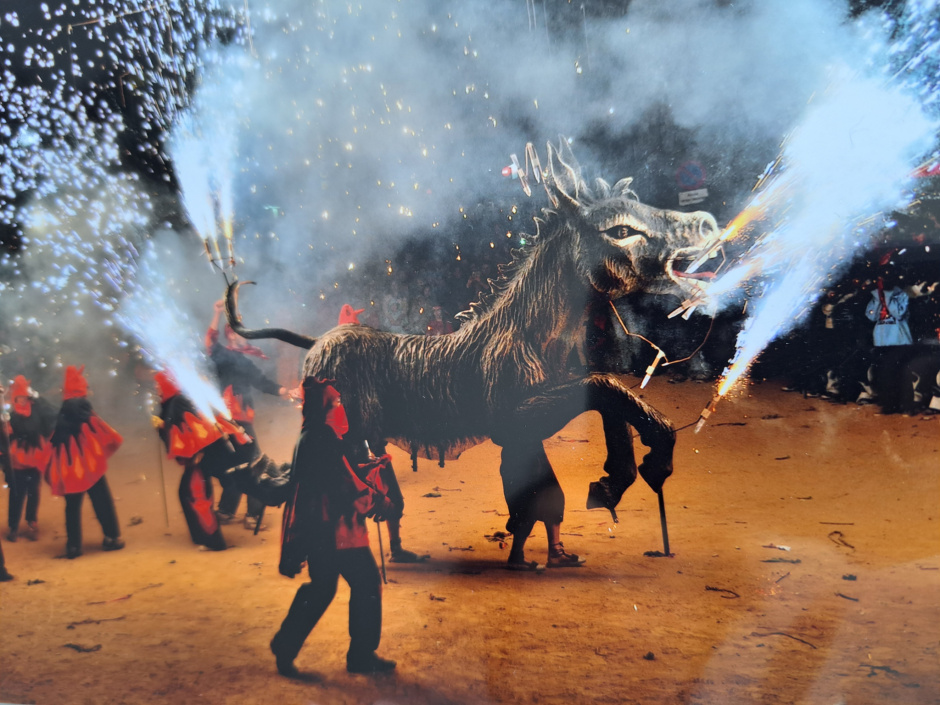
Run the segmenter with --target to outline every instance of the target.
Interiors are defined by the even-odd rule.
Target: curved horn
[[[579,166],[565,140],[561,138],[557,149],[549,142],[547,146],[550,173],[552,177],[552,183],[554,190],[573,206],[578,207],[580,193],[583,183]]]
[[[249,284],[255,284],[251,281],[239,282],[237,280],[227,285],[225,300],[226,317],[229,325],[236,333],[247,339],[260,339],[273,338],[292,345],[308,350],[316,343],[316,339],[311,337],[280,328],[248,329],[243,326],[237,307],[238,290],[242,283]]]

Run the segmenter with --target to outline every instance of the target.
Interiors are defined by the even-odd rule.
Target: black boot
[[[279,650],[278,635],[275,636],[270,643],[270,648],[275,657],[277,671],[283,676],[290,678],[298,678],[300,674],[293,662],[293,657],[288,656]]]
[[[374,651],[359,655],[350,653],[347,654],[347,671],[353,673],[370,675],[390,672],[396,668],[397,662],[379,657]]]
[[[416,563],[425,561],[429,557],[426,555],[419,555],[413,552],[403,548],[401,542],[392,543],[390,548],[391,562],[396,563]]]

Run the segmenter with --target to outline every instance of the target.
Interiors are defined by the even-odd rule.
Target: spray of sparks
[[[0,299],[19,341],[67,347],[66,323],[84,319],[90,308],[106,327],[125,292],[140,296],[134,285],[141,246],[178,197],[194,230],[210,245],[210,260],[233,263],[235,238],[246,263],[276,263],[289,290],[312,291],[315,276],[334,284],[328,261],[350,272],[368,247],[380,251],[393,271],[391,236],[423,227],[440,233],[448,222],[472,219],[473,204],[492,200],[509,148],[595,125],[614,134],[631,126],[651,104],[672,104],[685,124],[712,124],[709,129],[736,141],[733,119],[745,114],[765,134],[788,108],[766,107],[778,95],[796,95],[790,76],[814,76],[815,62],[844,38],[842,14],[807,0],[796,0],[783,15],[761,3],[732,17],[705,0],[683,0],[673,12],[651,2],[632,2],[628,17],[590,21],[578,12],[577,32],[549,26],[550,14],[508,3],[444,3],[433,0],[332,8],[326,1],[228,4],[215,0],[120,0],[99,3],[26,2],[2,15],[0,103],[0,223],[22,234],[22,250],[0,260]],[[754,271],[796,274],[786,243],[804,232],[791,204],[811,200],[797,152],[787,152],[750,211],[772,226],[745,260],[714,284],[709,294],[718,302],[728,301]],[[902,19],[886,27],[866,19],[869,45],[894,37],[873,62],[892,66],[886,81],[929,110],[937,110],[937,0],[911,1]],[[716,39],[701,50],[719,67],[720,85],[706,85],[681,54],[692,26]],[[723,50],[752,35],[787,58],[766,73],[759,57],[729,63]],[[720,87],[741,85],[724,75],[752,70],[757,97],[743,105],[717,98]],[[842,209],[843,223],[868,210],[895,206],[899,181],[855,211]],[[816,31],[800,34],[805,53],[789,55],[790,37],[806,25]],[[147,350],[156,351],[125,314],[119,320]],[[781,287],[787,292],[814,290],[806,281]],[[174,291],[152,305],[172,310]],[[809,56],[799,73],[788,60]],[[767,307],[799,311],[812,296],[799,305]],[[735,238],[741,222],[725,238]]]
[[[904,56],[904,67],[888,79],[882,74],[865,77],[844,67],[834,71],[830,87],[810,104],[806,115],[786,141],[780,158],[764,173],[754,198],[723,233],[722,240],[734,238],[760,220],[765,225],[744,256],[708,286],[708,295],[718,304],[739,295],[742,286],[760,276],[762,281],[760,298],[752,299],[749,314],[738,338],[735,356],[721,377],[712,406],[744,377],[750,365],[771,341],[788,331],[803,318],[821,294],[829,273],[847,266],[854,257],[867,249],[873,236],[885,226],[889,211],[903,209],[910,202],[912,173],[919,164],[936,160],[937,105],[936,72],[940,34],[936,13],[926,13],[936,2],[915,4],[907,17],[907,29],[918,29],[918,35],[903,34],[900,41],[881,48],[890,57]],[[912,67],[922,67],[923,73],[912,72]]]
[[[0,255],[0,293],[9,342],[32,348],[42,367],[48,354],[61,366],[60,354],[77,355],[77,338],[86,335],[89,353],[113,332],[119,347],[127,347],[111,316],[135,276],[139,252],[150,231],[160,197],[146,173],[161,162],[159,138],[187,103],[187,82],[198,72],[201,54],[222,32],[235,33],[238,19],[215,1],[172,0],[158,5],[132,0],[118,0],[108,3],[24,2],[0,16],[2,73],[0,84],[0,227],[19,236],[19,252]],[[128,136],[124,115],[134,113],[135,133]]]
[[[209,362],[205,353],[198,345],[201,339],[198,329],[183,310],[173,303],[179,298],[181,283],[166,275],[162,260],[172,257],[172,253],[151,242],[140,260],[137,282],[128,287],[129,291],[122,301],[117,317],[121,325],[134,336],[145,359],[153,369],[169,371],[182,390],[206,419],[213,419],[217,413],[228,415],[225,404],[211,375]]]

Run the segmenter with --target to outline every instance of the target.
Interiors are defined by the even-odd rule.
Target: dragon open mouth
[[[725,261],[719,250],[718,256],[704,256],[709,250],[708,246],[684,248],[677,251],[666,263],[666,270],[669,277],[692,298],[700,298],[705,295],[705,286],[716,278],[718,270]]]

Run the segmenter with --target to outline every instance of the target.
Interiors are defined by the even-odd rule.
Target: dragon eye
[[[649,234],[626,225],[621,225],[610,228],[601,232],[605,237],[622,245],[626,241],[636,237],[641,237],[644,241],[649,239]]]

